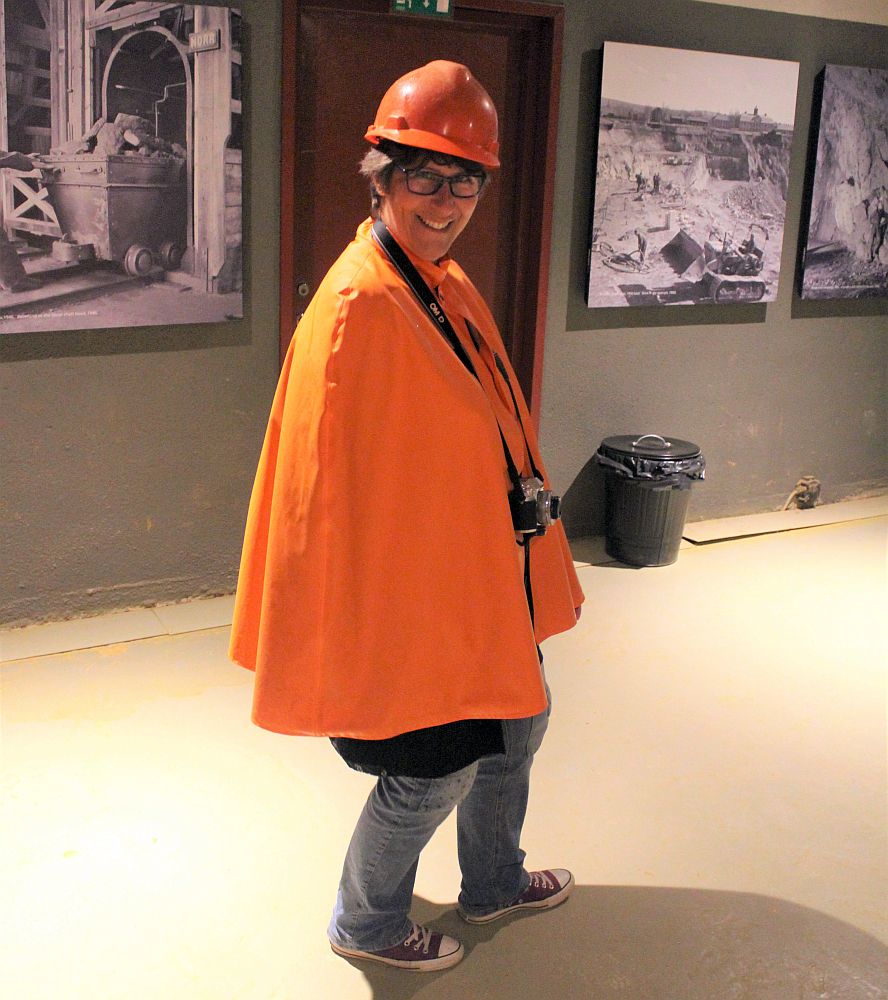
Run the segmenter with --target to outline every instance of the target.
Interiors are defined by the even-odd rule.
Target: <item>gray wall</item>
[[[678,0],[566,0],[566,28],[542,428],[549,469],[566,498],[568,526],[573,533],[601,530],[601,485],[590,459],[603,435],[653,429],[698,441],[708,456],[709,478],[692,492],[692,518],[779,507],[801,473],[818,475],[829,501],[887,484],[886,470],[886,303],[800,303],[785,280],[778,301],[765,308],[588,311],[583,296],[601,46],[604,39],[701,48],[801,61],[795,169],[790,190],[783,264],[791,274],[795,263],[813,77],[826,61],[888,67],[888,29]],[[274,3],[240,0],[246,23],[245,220],[245,319],[223,325],[19,335],[0,338],[0,452],[2,557],[0,623],[20,623],[88,614],[115,608],[231,591],[234,587],[247,500],[277,373],[278,218],[280,14]]]
[[[888,487],[888,300],[802,303],[794,279],[808,160],[814,78],[827,62],[888,68],[888,28],[681,0],[601,0],[567,0],[551,294],[547,325],[542,430],[550,474],[565,495],[565,524],[572,535],[603,531],[603,483],[592,457],[603,436],[644,432],[676,436],[700,443],[707,460],[707,480],[692,491],[690,519],[779,509],[801,475],[811,474],[823,481],[823,500],[832,501]],[[595,110],[600,92],[602,44],[607,40],[701,49],[798,61],[801,66],[779,298],[769,305],[672,307],[588,310],[583,301],[596,135]]]

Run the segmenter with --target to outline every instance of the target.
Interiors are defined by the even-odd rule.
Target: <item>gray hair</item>
[[[392,177],[396,169],[413,170],[421,169],[429,162],[444,166],[457,166],[467,173],[483,177],[482,193],[489,178],[487,170],[477,162],[451,155],[405,145],[383,138],[366,153],[359,165],[359,173],[369,180],[371,196],[371,216],[376,219],[380,205],[380,194],[385,194],[389,191]]]

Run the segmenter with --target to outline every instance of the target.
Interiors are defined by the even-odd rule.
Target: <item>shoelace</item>
[[[531,873],[531,886],[536,887],[540,887],[548,889],[556,888],[555,884],[543,871]]]
[[[403,943],[405,947],[412,945],[417,952],[421,950],[424,954],[428,953],[432,933],[430,929],[424,927],[413,923],[411,932]]]

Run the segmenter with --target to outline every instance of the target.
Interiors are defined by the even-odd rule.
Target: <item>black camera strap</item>
[[[492,352],[496,366],[507,386],[512,400],[513,410],[517,418],[524,439],[530,466],[535,476],[542,482],[543,476],[536,466],[531,448],[528,441],[517,399],[507,370],[501,356],[496,352]],[[465,322],[474,343],[480,354],[480,335],[466,317]]]
[[[468,354],[434,293],[419,273],[381,218],[377,219],[372,226],[372,235],[395,268],[423,306],[431,320],[448,342],[459,360],[481,386],[481,381]],[[502,359],[494,352],[495,362],[508,387],[534,475],[542,481],[542,476],[537,469],[528,443],[516,397]],[[524,583],[531,623],[534,623],[534,607],[530,569],[530,535],[525,535],[522,544],[525,550],[524,569]],[[514,488],[520,488],[521,478],[497,418],[497,425],[501,440],[509,476]],[[473,326],[466,320],[469,333],[480,353],[480,336]]]

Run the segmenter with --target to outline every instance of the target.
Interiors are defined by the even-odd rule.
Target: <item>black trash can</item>
[[[662,566],[677,561],[693,481],[703,479],[705,475],[705,461],[699,446],[687,441],[650,434],[608,437],[602,442],[595,456],[605,473],[606,515],[606,551],[613,558],[633,566]]]

